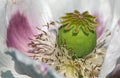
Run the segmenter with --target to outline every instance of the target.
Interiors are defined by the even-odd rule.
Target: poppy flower
[[[11,56],[15,62],[15,67],[17,64],[17,73],[21,73],[24,75],[31,76],[29,77],[36,78],[41,74],[39,73],[38,75],[36,68],[35,70],[34,65],[36,65],[36,63],[30,61],[37,61],[37,64],[43,62],[55,69],[57,71],[54,73],[58,72],[61,75],[65,76],[67,78],[77,78],[81,77],[86,78],[91,78],[96,77],[103,78],[107,76],[114,68],[118,57],[115,58],[116,54],[115,55],[111,55],[111,51],[117,51],[114,53],[118,53],[118,48],[113,48],[113,44],[117,47],[119,44],[117,38],[119,32],[117,32],[119,29],[119,18],[115,18],[118,16],[118,9],[115,8],[117,3],[117,1],[116,0],[113,6],[112,1],[105,0],[107,1],[100,0],[95,2],[94,1],[82,0],[73,1],[73,0],[67,1],[69,0],[62,0],[58,2],[58,1],[54,0],[50,1],[46,0],[45,1],[37,0],[36,1],[32,0],[31,1],[27,0],[7,0],[5,1],[1,0],[0,6],[1,5],[2,6],[0,9],[1,12],[0,17],[4,19],[0,19],[1,25],[1,32],[0,30],[1,42],[2,46],[1,50],[3,53],[2,55],[4,56],[3,59],[8,56],[8,57]],[[81,13],[88,11],[90,15],[95,16],[97,24],[96,28],[97,38],[97,43],[95,49],[90,53],[84,57],[73,60],[68,54],[68,50],[65,49],[65,45],[60,49],[56,40],[58,33],[58,31],[61,26],[60,21],[62,20],[58,19],[66,14],[64,13],[70,13],[74,11],[75,9]],[[4,50],[5,52],[6,48],[13,48],[19,50],[17,51],[11,52],[11,50],[4,55]],[[50,73],[44,74],[49,78],[57,77],[61,77],[57,75],[51,72],[52,76],[48,75]],[[23,72],[19,69],[24,69],[23,66],[26,66],[26,70],[31,71],[35,71],[33,72],[28,72],[23,70]],[[31,65],[33,68],[28,70],[28,67]],[[45,66],[44,69],[48,69],[51,67]],[[26,62],[26,58],[27,59],[31,60],[28,62]],[[52,70],[48,70],[45,72],[49,72],[53,70],[51,69]],[[110,57],[112,59],[109,61]],[[20,66],[20,68],[18,64],[22,65]],[[4,60],[1,62],[4,63]],[[28,64],[26,63],[30,63],[30,65]],[[21,57],[18,56],[20,55]],[[23,60],[22,58],[23,55]],[[11,71],[6,71],[9,72]]]

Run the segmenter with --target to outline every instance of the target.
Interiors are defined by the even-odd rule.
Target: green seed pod
[[[88,15],[90,14],[86,11],[81,14],[80,13],[80,12],[76,10],[72,13],[66,13],[66,15],[60,18],[62,19],[61,23],[63,25],[59,28],[58,33],[57,42],[59,47],[62,48],[60,47],[64,47],[68,50],[68,54],[71,56],[76,57],[82,57],[90,53],[95,48],[96,44],[96,31],[94,27],[97,23],[95,21],[95,17],[91,15]]]

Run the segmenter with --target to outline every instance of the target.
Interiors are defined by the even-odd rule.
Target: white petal
[[[0,71],[1,73],[2,71],[1,76],[1,77],[4,76],[5,73],[10,73],[7,75],[12,74],[11,76],[14,76],[16,78],[21,78],[19,77],[26,78],[30,78],[28,77],[32,78],[30,77],[35,78],[62,78],[64,77],[60,76],[53,70],[45,64],[44,63],[40,63],[31,59],[23,54],[13,49],[9,49],[9,51],[4,54],[2,53],[0,53],[0,55],[3,55],[1,56],[0,57],[0,68],[1,66]],[[25,75],[27,76],[22,76]]]
[[[45,1],[37,0],[36,1],[32,0],[14,0],[17,2],[13,3],[12,0],[9,0],[7,4],[7,20],[8,18],[7,23],[9,23],[9,20],[12,15],[17,11],[19,11],[24,14],[25,14],[26,17],[27,15],[27,19],[28,19],[31,26],[36,26],[34,27],[40,26],[44,24],[46,24],[46,22],[50,22],[48,21],[52,20],[52,15],[48,6],[46,2]]]
[[[93,1],[95,0],[60,0],[59,2],[55,0],[50,0],[52,1],[46,0],[48,3],[51,9],[52,13],[54,16],[52,16],[56,19],[57,17],[57,19],[65,13],[68,12],[72,11],[76,9],[80,11],[80,12],[87,11],[85,10],[92,12],[92,13],[98,11],[98,12],[103,14],[103,18],[105,16],[106,17],[110,16],[111,10],[109,2],[109,0],[104,1],[106,0]]]
[[[110,0],[110,4],[112,9],[112,17],[113,15],[111,22],[110,24],[109,22],[108,30],[109,28],[112,33],[111,39],[112,38],[110,43],[109,44],[109,45],[105,58],[102,68],[102,70],[100,74],[100,78],[103,78],[109,74],[113,71],[113,72],[117,70],[113,70],[116,66],[117,62],[116,64],[117,60],[119,60],[120,55],[119,50],[120,52],[120,46],[119,48],[120,44],[119,38],[120,30],[120,26],[119,22],[120,18],[120,10],[119,3],[120,1],[119,0],[113,1],[115,0]]]
[[[103,37],[107,34],[109,33],[105,33],[108,29],[108,31],[112,31],[114,27],[113,12],[112,13],[113,9],[114,6],[111,6],[110,1],[108,0],[101,0],[97,1],[91,0],[62,0],[58,2],[59,1],[53,0],[50,1],[48,0],[45,1],[48,2],[49,5],[53,15],[53,18],[56,20],[60,20],[58,19],[66,13],[69,12],[73,12],[73,10],[78,10],[82,13],[84,11],[89,11],[90,13],[91,14],[97,16],[97,18],[100,22],[99,27],[98,25],[99,30],[98,31],[102,33],[102,32],[104,33],[106,34],[104,34],[100,37],[98,41],[102,39],[103,39]]]
[[[39,33],[40,34],[41,32],[35,27],[40,27],[38,28],[42,29],[44,24],[45,26],[48,21],[49,24],[51,20],[52,22],[52,15],[50,11],[49,7],[45,1],[39,0],[33,1],[35,0],[9,0],[7,3],[6,11],[7,23],[6,25],[8,26],[7,36],[7,40],[6,40],[8,47],[12,47],[17,49],[22,52],[28,54],[29,56],[33,56],[33,54],[27,52],[31,49],[30,48],[28,45],[30,43],[30,39],[33,39],[35,35]],[[27,24],[23,24],[25,23],[25,21],[20,21],[24,19],[20,19],[23,15],[26,20],[26,21]],[[30,32],[27,32],[27,28],[28,30]],[[29,24],[28,26],[26,25]],[[14,19],[11,19],[12,18]]]
[[[6,26],[5,22],[5,18],[6,20],[5,15],[5,13],[6,9],[5,11],[6,4],[6,0],[0,0],[0,43],[1,47],[0,45],[0,51],[4,52],[2,51],[4,50],[6,46],[5,42],[6,34],[6,29],[5,24]]]
[[[46,3],[47,1],[49,5],[53,15],[54,20],[58,20],[60,17],[61,16],[65,14],[66,12],[70,12],[74,10],[73,8],[74,8],[73,4],[75,0],[59,0],[61,1],[53,0],[46,0]]]
[[[4,53],[0,52],[0,78],[2,77],[3,78],[9,78],[7,77],[12,78],[31,78],[25,75],[21,75],[16,72],[14,68],[14,62],[11,57],[11,56],[5,54],[5,51]]]
[[[120,52],[120,46],[119,48],[120,44],[120,39],[119,41],[120,37],[119,35],[120,33],[120,28],[117,26],[115,30],[113,36],[112,34],[112,38],[106,53],[103,65],[102,64],[102,69],[100,75],[100,77],[98,78],[105,78],[111,71],[112,73],[112,71],[114,68],[116,64],[117,60],[120,56],[119,50]]]

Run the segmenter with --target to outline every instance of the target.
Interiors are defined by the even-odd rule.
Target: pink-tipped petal
[[[120,20],[119,18],[118,22],[119,28],[120,26]]]
[[[18,12],[14,14],[11,18],[9,22],[9,24],[7,30],[7,38],[6,42],[8,47],[10,47],[15,48],[24,53],[28,55],[29,56],[30,56],[32,55],[27,53],[29,48],[28,45],[29,41],[29,37],[30,39],[33,35],[32,29],[31,29],[27,19],[25,16],[26,15],[24,15],[19,12]]]
[[[98,38],[102,35],[104,28],[104,22],[102,20],[102,16],[98,14],[95,14],[96,18],[97,16],[96,20],[97,24],[96,28],[97,34],[97,38]]]
[[[37,0],[36,1],[32,0],[28,1],[30,0],[16,0],[12,2],[11,1],[13,0],[9,0],[6,9],[6,15],[7,21],[6,19],[7,25],[7,37],[6,42],[8,47],[11,47],[17,49],[27,55],[31,57],[35,56],[34,55],[34,53],[30,51],[32,50],[30,49],[32,49],[30,43],[31,43],[31,39],[34,39],[36,35],[40,33],[38,29],[36,27],[40,28],[41,29],[42,29],[44,24],[45,26],[47,22],[49,23],[52,19],[52,17],[50,9],[48,5],[45,1]]]

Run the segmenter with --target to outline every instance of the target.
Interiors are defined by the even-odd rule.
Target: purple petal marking
[[[29,48],[30,49],[28,45],[29,41],[29,38],[33,37],[33,32],[29,24],[27,19],[24,15],[19,12],[15,13],[13,16],[12,15],[10,20],[9,23],[7,30],[7,38],[6,42],[8,47],[16,48],[17,49],[25,54],[27,54],[29,56],[33,56],[33,54],[28,53]]]
[[[42,72],[47,73],[49,69],[49,67],[44,63],[39,63],[39,66]]]
[[[116,65],[116,66],[112,72],[106,77],[109,78],[120,78],[120,64]]]
[[[97,38],[99,38],[101,35],[103,31],[104,27],[102,26],[104,26],[104,22],[102,20],[102,16],[99,14],[97,13],[93,14],[97,17],[96,20],[96,21],[98,24],[96,27],[97,34]]]
[[[120,26],[120,20],[119,18],[118,22],[119,28]]]

